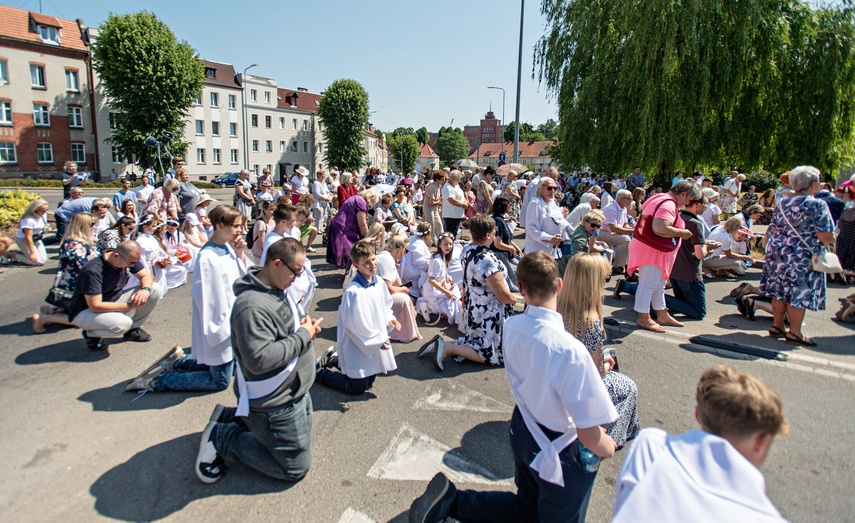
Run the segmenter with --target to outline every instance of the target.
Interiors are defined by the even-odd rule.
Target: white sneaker
[[[431,315],[430,309],[427,301],[423,298],[419,298],[416,303],[417,308],[426,323],[430,323]]]
[[[134,378],[125,386],[125,391],[147,391],[154,380],[164,372],[164,368],[160,366],[156,366],[150,371]]]
[[[195,472],[199,480],[207,484],[213,484],[221,478],[224,472],[225,464],[223,460],[217,453],[216,448],[211,440],[212,433],[217,424],[215,421],[210,421],[203,432],[201,438],[200,445],[196,460]]]

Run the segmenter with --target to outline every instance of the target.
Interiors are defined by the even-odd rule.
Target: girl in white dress
[[[409,283],[412,285],[410,289],[410,295],[416,297],[420,297],[420,290],[427,278],[427,272],[431,257],[429,248],[432,243],[430,223],[420,222],[417,226],[416,232],[411,239],[409,250],[401,262],[401,278],[405,284]]]
[[[186,283],[187,275],[187,270],[168,254],[159,236],[166,222],[161,222],[154,214],[145,215],[139,224],[138,233],[135,239],[142,251],[141,259],[148,269],[155,277],[156,281],[161,283],[165,296],[168,289],[176,288]],[[137,285],[137,281],[133,277],[128,280],[127,288]]]
[[[422,288],[422,298],[416,303],[428,322],[430,313],[445,315],[450,324],[457,324],[462,306],[460,290],[449,275],[448,270],[454,245],[453,236],[449,233],[444,233],[439,237],[436,252],[430,262],[427,274],[427,279]]]

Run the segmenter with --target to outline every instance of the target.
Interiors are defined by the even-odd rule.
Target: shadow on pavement
[[[127,521],[155,521],[172,515],[198,499],[226,495],[255,495],[282,492],[290,488],[293,484],[274,480],[253,472],[238,464],[218,482],[212,485],[205,485],[197,481],[193,468],[201,433],[194,433],[164,442],[142,451],[103,474],[90,488],[90,494],[95,497],[95,508],[98,513],[106,517]]]
[[[310,389],[313,406],[313,411],[326,411],[347,412],[350,408],[350,403],[359,403],[375,399],[376,395],[370,391],[368,391],[360,395],[354,396],[332,389],[321,384],[316,381]],[[383,377],[381,375],[378,379]]]
[[[109,350],[101,351],[92,351],[87,348],[84,339],[80,338],[70,341],[63,341],[29,350],[19,355],[15,359],[15,363],[19,365],[35,365],[49,363],[65,362],[76,363],[90,363],[105,360],[109,355]]]
[[[451,450],[446,455],[455,454],[480,465],[488,470],[501,480],[514,477],[514,463],[509,441],[509,428],[510,420],[506,421],[490,421],[477,425],[465,433],[462,438],[460,447]],[[453,461],[443,459],[447,466],[452,466]]]
[[[134,392],[126,392],[124,389],[129,379],[112,386],[93,390],[85,393],[78,397],[79,401],[91,403],[93,411],[108,412],[114,411],[123,412],[127,411],[158,410],[172,407],[180,404],[187,400],[204,395],[211,394],[206,392],[148,392],[141,396]]]
[[[341,302],[341,296],[337,296],[335,297],[327,298],[315,301],[314,304],[314,310],[321,312],[329,312],[338,311],[339,306]],[[322,326],[330,326],[326,325],[322,324]]]

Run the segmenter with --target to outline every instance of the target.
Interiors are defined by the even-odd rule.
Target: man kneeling
[[[238,398],[238,409],[216,406],[203,433],[196,461],[196,474],[201,481],[210,484],[219,480],[228,461],[238,461],[266,475],[287,481],[300,481],[309,470],[312,460],[312,402],[309,390],[315,379],[315,358],[312,341],[320,329],[320,320],[313,320],[308,316],[300,319],[297,306],[285,291],[302,272],[306,259],[305,248],[296,239],[284,238],[269,246],[264,267],[254,267],[234,285],[236,298],[231,315],[231,338],[236,361],[236,391]]]

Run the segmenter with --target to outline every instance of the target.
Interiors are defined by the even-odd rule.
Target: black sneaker
[[[213,433],[217,425],[217,421],[210,421],[206,427],[202,434],[200,445],[196,460],[196,474],[199,480],[207,484],[213,484],[221,478],[225,469],[225,464],[223,459],[218,455],[213,442]]]
[[[322,355],[318,357],[316,363],[319,368],[328,368],[335,367],[338,362],[338,355],[333,346],[331,346],[326,349]]]
[[[107,346],[103,343],[102,338],[98,337],[90,337],[86,331],[82,331],[83,337],[86,341],[87,346],[90,350],[95,351],[102,351],[106,350]]]
[[[151,335],[142,329],[138,327],[137,328],[133,328],[126,332],[123,336],[124,339],[128,341],[147,342],[151,340]]]
[[[451,516],[449,512],[455,499],[456,491],[454,484],[450,482],[446,476],[440,472],[432,478],[425,491],[420,497],[413,501],[409,510],[408,519],[409,523],[420,523],[444,521]]]

